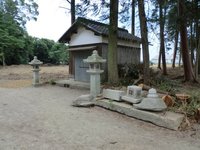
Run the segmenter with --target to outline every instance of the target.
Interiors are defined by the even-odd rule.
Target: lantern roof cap
[[[31,65],[40,65],[44,63],[37,59],[37,56],[34,56],[34,59],[30,62],[28,63]]]
[[[92,55],[90,56],[87,57],[89,58],[82,60],[86,63],[105,63],[106,61],[106,59],[104,59],[98,55],[98,54],[97,50],[94,50]]]

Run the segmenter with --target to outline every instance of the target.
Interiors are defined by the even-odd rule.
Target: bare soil
[[[13,66],[0,67],[0,87],[12,88],[16,88],[30,86],[32,83],[32,67],[29,65],[11,65]],[[68,76],[68,66],[64,65],[60,66],[44,66],[44,65],[40,67],[41,71],[40,72],[40,81],[41,83],[45,83],[61,79],[66,79]]]
[[[149,123],[145,122],[97,107],[91,108],[77,108],[71,106],[73,100],[82,94],[86,94],[90,91],[83,90],[71,89],[48,85],[44,85],[35,89],[31,85],[32,75],[31,66],[21,65],[17,66],[11,66],[4,68],[0,68],[0,150],[68,150],[122,150],[147,150],[200,150],[200,124],[195,124],[183,131],[174,131],[159,127]],[[47,82],[59,79],[66,79],[68,72],[67,66],[41,66],[41,82]]]

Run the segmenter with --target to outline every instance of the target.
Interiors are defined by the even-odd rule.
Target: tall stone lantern
[[[100,93],[100,74],[104,72],[104,71],[100,69],[101,64],[106,62],[106,59],[104,59],[97,54],[99,53],[95,50],[94,50],[92,55],[88,57],[89,58],[83,60],[84,63],[88,63],[89,65],[89,70],[86,71],[90,74],[90,93],[93,97],[97,97]]]
[[[29,63],[32,67],[33,65],[33,70],[32,68],[33,74],[33,78],[32,85],[34,86],[38,86],[39,84],[39,70],[40,72],[39,66],[44,63],[37,59],[37,56],[34,56],[34,59],[30,62]]]

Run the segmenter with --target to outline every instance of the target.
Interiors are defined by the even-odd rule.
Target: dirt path
[[[0,150],[64,150],[68,149],[73,150],[112,150],[110,149],[119,150],[146,150],[144,149],[153,150],[200,150],[200,135],[195,135],[196,131],[187,131],[183,132],[179,131],[173,131],[155,126],[149,123],[144,122],[97,107],[91,108],[76,108],[71,106],[71,103],[77,96],[88,93],[88,91],[80,90],[74,90],[65,88],[50,86],[42,86],[44,87],[34,88],[30,87],[13,89],[5,88],[0,88]]]
[[[173,131],[166,129],[116,113],[99,107],[87,108],[80,108],[72,107],[71,104],[74,99],[80,95],[88,93],[89,91],[64,88],[48,85],[35,88],[31,86],[32,75],[30,66],[12,66],[5,68],[0,68],[0,150],[83,150],[151,150],[200,150],[200,126],[196,125],[191,129],[184,131]],[[41,73],[42,83],[51,80],[67,78],[67,66],[59,66],[47,67],[43,66]]]

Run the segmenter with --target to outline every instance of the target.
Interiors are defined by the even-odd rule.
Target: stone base
[[[89,95],[83,95],[79,96],[76,100],[73,101],[72,106],[79,107],[89,107],[94,106],[94,97],[92,95],[88,94]]]
[[[32,86],[34,87],[38,87],[43,85],[41,83],[37,83],[33,84],[32,82]]]
[[[121,101],[121,97],[126,94],[125,93],[124,91],[117,90],[107,89],[103,89],[103,97],[106,98],[117,101]]]
[[[130,103],[135,104],[140,103],[142,100],[142,98],[137,98],[139,99],[131,97],[126,95],[127,96],[122,96],[122,100],[126,101]]]
[[[165,112],[154,112],[139,110],[135,108],[131,105],[124,103],[121,102],[121,103],[104,99],[102,100],[100,100],[96,101],[95,105],[98,106],[103,107],[107,109],[109,109],[113,111],[117,111],[118,112],[126,115],[132,117],[142,120],[150,122],[156,125],[164,127],[170,129],[174,130],[178,130],[184,118],[184,116],[183,114],[179,114],[167,111]]]

